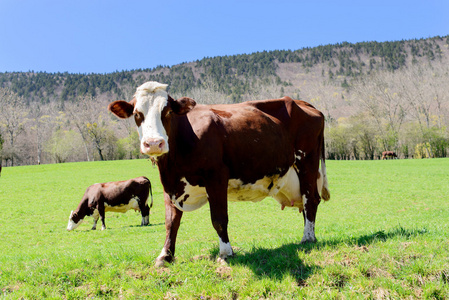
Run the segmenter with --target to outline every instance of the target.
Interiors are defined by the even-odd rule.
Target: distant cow
[[[153,203],[151,184],[149,180],[145,177],[139,177],[130,180],[104,183],[97,183],[87,188],[83,197],[76,210],[72,211],[69,220],[67,228],[68,231],[75,229],[81,224],[85,216],[93,216],[94,222],[92,230],[96,230],[96,223],[101,216],[102,226],[102,230],[106,229],[105,222],[105,212],[119,212],[124,213],[131,209],[141,212],[142,218],[141,226],[149,225],[149,213]],[[151,202],[149,207],[147,202],[149,194],[151,194]]]
[[[390,159],[397,158],[397,154],[393,151],[386,151],[382,152],[382,160],[390,158]]]
[[[197,209],[208,203],[213,226],[219,237],[219,260],[224,260],[233,253],[228,235],[228,201],[260,201],[267,197],[272,197],[280,203],[281,207],[295,207],[303,213],[305,225],[302,242],[315,242],[315,221],[318,205],[322,199],[326,200],[330,197],[328,187],[324,155],[324,117],[322,113],[306,102],[285,97],[280,99],[253,101],[235,104],[219,105],[197,105],[193,99],[185,97],[175,100],[166,91],[167,85],[154,82],[147,82],[140,86],[131,102],[115,101],[109,105],[109,110],[120,118],[134,117],[139,132],[141,152],[150,156],[157,164],[164,189],[166,236],[165,245],[155,263],[158,267],[174,259],[176,238],[183,213]]]

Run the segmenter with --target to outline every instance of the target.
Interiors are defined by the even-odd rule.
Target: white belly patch
[[[131,209],[133,209],[136,211],[140,211],[140,210],[137,197],[133,197],[135,198],[130,199],[129,203],[116,206],[111,206],[106,203],[105,204],[105,212],[115,212],[124,213]]]
[[[191,185],[184,177],[180,180],[185,184],[184,193],[180,197],[176,198],[172,195],[172,202],[179,210],[184,211],[192,211],[197,209],[203,206],[208,200],[208,196],[205,187],[195,186]]]
[[[282,206],[303,208],[302,197],[300,193],[300,181],[294,168],[290,167],[286,174],[282,177],[278,175],[263,178],[251,184],[244,184],[240,179],[231,179],[228,183],[228,201],[248,201],[257,202],[262,200],[267,197],[272,197],[278,201]],[[193,211],[203,206],[208,200],[208,196],[204,187],[190,185],[184,177],[181,181],[185,183],[184,193],[180,197],[176,198],[172,195],[172,202],[177,208],[183,211]]]

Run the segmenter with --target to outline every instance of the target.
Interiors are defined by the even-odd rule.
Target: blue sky
[[[84,73],[105,73],[143,68],[152,68],[158,65],[173,65],[209,57],[257,52],[267,50],[297,49],[344,42],[389,41],[449,35],[449,0],[433,0],[319,1],[284,0],[268,1],[262,0],[212,1],[193,0],[187,1],[169,0],[147,1],[125,0],[0,0],[0,72],[29,71]]]

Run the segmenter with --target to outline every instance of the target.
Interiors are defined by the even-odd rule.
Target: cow
[[[102,230],[106,229],[105,220],[105,212],[119,212],[124,213],[131,209],[141,212],[142,218],[141,226],[149,225],[149,213],[153,203],[151,184],[148,178],[142,176],[130,180],[102,183],[97,183],[92,185],[87,188],[81,201],[76,209],[70,214],[67,230],[70,231],[78,227],[82,222],[85,216],[92,216],[94,219],[92,230],[95,230],[98,219],[101,218],[102,226]],[[148,197],[150,193],[152,201],[148,207]]]
[[[278,201],[282,207],[295,207],[304,214],[304,233],[301,242],[316,242],[314,229],[317,209],[321,199],[330,199],[324,156],[324,115],[307,102],[286,97],[280,99],[252,101],[234,104],[198,105],[195,100],[185,97],[175,100],[166,92],[167,85],[151,81],[140,85],[131,101],[118,100],[109,104],[108,109],[116,116],[123,119],[134,116],[140,139],[140,151],[149,156],[158,167],[164,191],[166,236],[165,243],[155,265],[160,267],[174,260],[176,239],[183,212],[193,211],[209,203],[212,224],[219,236],[219,261],[225,263],[228,256],[232,256],[233,252],[228,235],[228,201],[260,201],[269,196]]]
[[[393,151],[383,151],[382,154],[382,160],[390,158],[391,159],[397,158],[397,154]]]

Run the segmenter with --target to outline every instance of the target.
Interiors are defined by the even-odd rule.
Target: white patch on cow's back
[[[105,212],[111,212],[126,213],[128,210],[133,209],[137,211],[140,211],[139,204],[138,202],[139,198],[137,197],[133,197],[135,198],[130,199],[129,203],[115,206],[111,206],[106,203],[105,204]]]
[[[295,159],[297,159],[299,161],[306,156],[306,153],[305,152],[301,150],[297,150],[297,154],[295,155]]]

